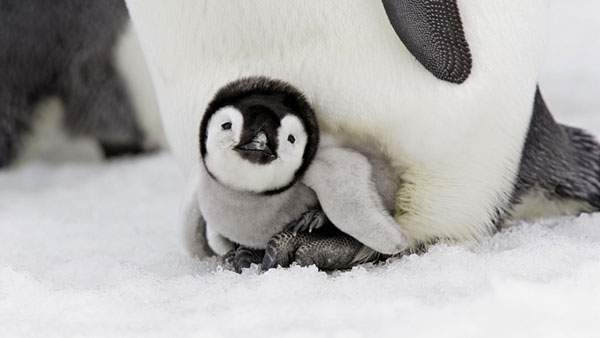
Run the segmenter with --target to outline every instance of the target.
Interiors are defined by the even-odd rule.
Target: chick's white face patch
[[[294,180],[295,174],[302,164],[303,156],[308,138],[300,119],[292,115],[288,115],[283,118],[275,136],[278,142],[275,159],[269,163],[265,164],[253,163],[245,159],[234,148],[239,145],[244,126],[244,116],[236,107],[228,106],[220,109],[211,117],[207,126],[206,135],[206,152],[204,161],[207,169],[219,182],[231,188],[236,190],[260,193],[279,189],[288,185]]]
[[[308,141],[308,136],[302,123],[299,118],[293,115],[286,115],[281,121],[281,125],[278,130],[278,157],[285,165],[286,170],[294,170],[294,173],[302,164],[304,152]]]
[[[232,150],[239,142],[242,132],[244,119],[240,111],[233,107],[227,106],[214,113],[208,124],[206,132],[206,144],[207,154],[218,154],[228,149]]]

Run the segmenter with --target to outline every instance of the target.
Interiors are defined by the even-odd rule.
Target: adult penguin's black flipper
[[[472,64],[472,59],[468,43],[465,36],[457,2],[457,0],[382,0],[386,12],[390,22],[399,37],[407,48],[427,70],[439,79],[450,82],[460,84],[466,81],[471,72]]]

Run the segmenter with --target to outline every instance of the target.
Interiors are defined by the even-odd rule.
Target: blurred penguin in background
[[[129,16],[123,0],[97,0],[93,1],[75,0],[2,0],[0,4],[0,121],[0,167],[5,167],[24,155],[25,149],[54,142],[57,135],[46,132],[44,125],[53,123],[50,119],[51,111],[63,110],[61,125],[70,137],[94,139],[105,158],[144,153],[162,142],[157,110],[143,60],[137,41],[128,28]],[[26,138],[26,134],[38,134],[42,139]]]

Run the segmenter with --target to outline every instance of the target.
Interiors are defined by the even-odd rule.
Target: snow
[[[0,239],[0,335],[4,337],[30,336],[65,337],[81,336],[210,337],[263,336],[293,337],[438,336],[569,336],[585,337],[597,332],[600,309],[600,215],[590,215],[517,226],[490,239],[474,250],[456,246],[438,245],[422,256],[415,255],[396,260],[387,265],[358,267],[351,271],[329,275],[312,268],[295,268],[259,274],[255,268],[240,275],[221,270],[213,259],[201,262],[188,257],[183,251],[177,222],[183,180],[169,155],[160,155],[111,163],[52,164],[37,162],[0,174]]]
[[[63,139],[54,147],[38,150],[46,153],[0,174],[0,337],[8,337],[252,337],[435,337],[597,337],[600,330],[600,214],[519,224],[487,240],[474,250],[452,245],[436,245],[425,254],[405,257],[380,266],[362,266],[347,272],[326,274],[313,268],[280,269],[261,274],[254,268],[241,275],[221,270],[214,259],[198,261],[184,253],[178,221],[184,183],[172,158],[165,153],[102,164],[90,144],[76,147]],[[600,70],[600,42],[594,33],[600,30],[599,5],[589,0],[553,1],[551,41],[541,85],[558,119],[600,133],[600,98],[596,93]],[[569,22],[568,28],[557,25],[564,20]]]

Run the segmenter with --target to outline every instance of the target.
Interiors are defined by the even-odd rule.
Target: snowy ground
[[[53,337],[113,336],[174,337],[427,337],[598,337],[600,333],[600,214],[520,225],[483,242],[480,248],[470,251],[460,247],[436,246],[425,255],[406,257],[384,266],[356,268],[352,271],[328,275],[311,268],[295,268],[259,274],[253,270],[240,275],[220,270],[212,260],[201,262],[189,258],[183,250],[177,220],[183,182],[169,155],[161,154],[145,158],[102,164],[91,156],[61,155],[60,161],[49,161],[57,152],[45,149],[46,155],[0,174],[0,337],[38,336]],[[591,0],[554,1],[552,40],[541,86],[558,118],[600,133],[600,98],[597,94],[600,75],[599,5]]]

